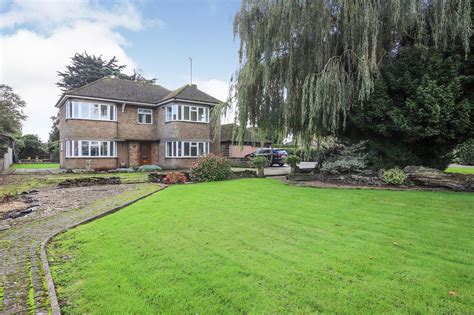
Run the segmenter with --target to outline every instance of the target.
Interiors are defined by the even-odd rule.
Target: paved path
[[[75,224],[84,220],[159,189],[158,185],[144,184],[139,187],[135,185],[130,185],[130,189],[117,196],[109,198],[82,208],[68,210],[47,218],[29,223],[0,232],[0,298],[3,290],[3,303],[0,303],[0,314],[32,314],[48,314],[48,295],[44,281],[39,253],[39,247],[42,241],[66,227]]]

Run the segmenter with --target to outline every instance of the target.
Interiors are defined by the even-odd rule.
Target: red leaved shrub
[[[168,184],[177,184],[184,183],[187,181],[187,177],[182,173],[178,172],[169,172],[171,173],[167,173],[163,180],[163,183]]]
[[[228,161],[225,157],[219,156],[212,154],[199,157],[196,162],[192,163],[190,177],[193,182],[200,182],[219,181],[228,179],[231,177],[232,173],[231,167]]]

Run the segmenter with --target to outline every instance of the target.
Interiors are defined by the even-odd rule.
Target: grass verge
[[[452,173],[469,174],[474,174],[474,168],[460,167],[448,167],[445,171],[445,172]]]
[[[173,186],[114,214],[59,235],[48,248],[54,278],[63,312],[68,313],[232,313],[307,313],[311,312],[350,313],[469,313],[474,309],[474,241],[472,231],[474,224],[474,195],[466,193],[332,189],[319,189],[287,186],[272,179],[246,179],[216,183]]]
[[[10,168],[13,169],[52,169],[59,168],[59,163],[19,163],[17,164],[12,164]]]

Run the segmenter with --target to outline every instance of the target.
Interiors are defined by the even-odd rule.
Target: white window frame
[[[117,158],[117,141],[91,140],[66,140],[66,158]],[[91,156],[91,147],[92,147],[91,143],[98,143],[92,146],[98,147],[98,156]],[[88,154],[84,155],[82,151],[83,144],[87,143],[88,150]],[[107,152],[103,152],[103,144],[107,142],[106,149]],[[112,150],[110,149],[113,145]]]
[[[179,121],[191,122],[198,123],[209,123],[209,106],[202,106],[182,104],[172,104],[165,107],[165,118],[166,122]],[[188,109],[189,115],[188,119],[185,119],[184,114],[186,106]],[[199,112],[201,109],[204,116],[203,120],[200,119]],[[191,118],[194,112],[197,119],[193,121]]]
[[[137,111],[137,120],[138,124],[142,124],[149,125],[153,124],[153,111],[152,109],[144,108],[138,108]],[[141,122],[140,119],[140,115],[150,115],[150,123],[145,122]]]
[[[203,155],[209,154],[210,147],[210,143],[206,141],[169,141],[165,143],[165,158],[197,158]],[[199,147],[202,144],[204,153],[199,154]],[[189,147],[188,154],[185,154],[185,149],[186,143]],[[191,155],[194,147],[196,151],[196,155]]]
[[[116,105],[104,103],[79,101],[74,100],[70,100],[65,103],[66,107],[66,119],[79,119],[86,120],[107,121],[117,121],[117,112]],[[82,111],[81,107],[86,104],[88,107],[88,111],[87,117],[82,117]],[[99,113],[98,118],[92,118],[92,112],[93,108],[98,106]],[[106,115],[107,119],[102,118],[102,106],[107,106],[107,113]],[[77,116],[74,115],[75,111],[77,114]],[[110,119],[111,115],[113,119]],[[77,107],[77,110],[74,109]]]

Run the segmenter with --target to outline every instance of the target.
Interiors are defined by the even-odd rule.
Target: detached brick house
[[[210,113],[219,100],[197,89],[197,85],[187,85],[172,91],[158,85],[113,78],[103,78],[82,87],[65,92],[56,104],[59,109],[60,151],[60,164],[62,168],[72,169],[79,168],[111,168],[147,165],[157,165],[171,169],[188,167],[200,155],[211,153],[220,154],[220,137],[214,137],[213,128],[210,123]]]

